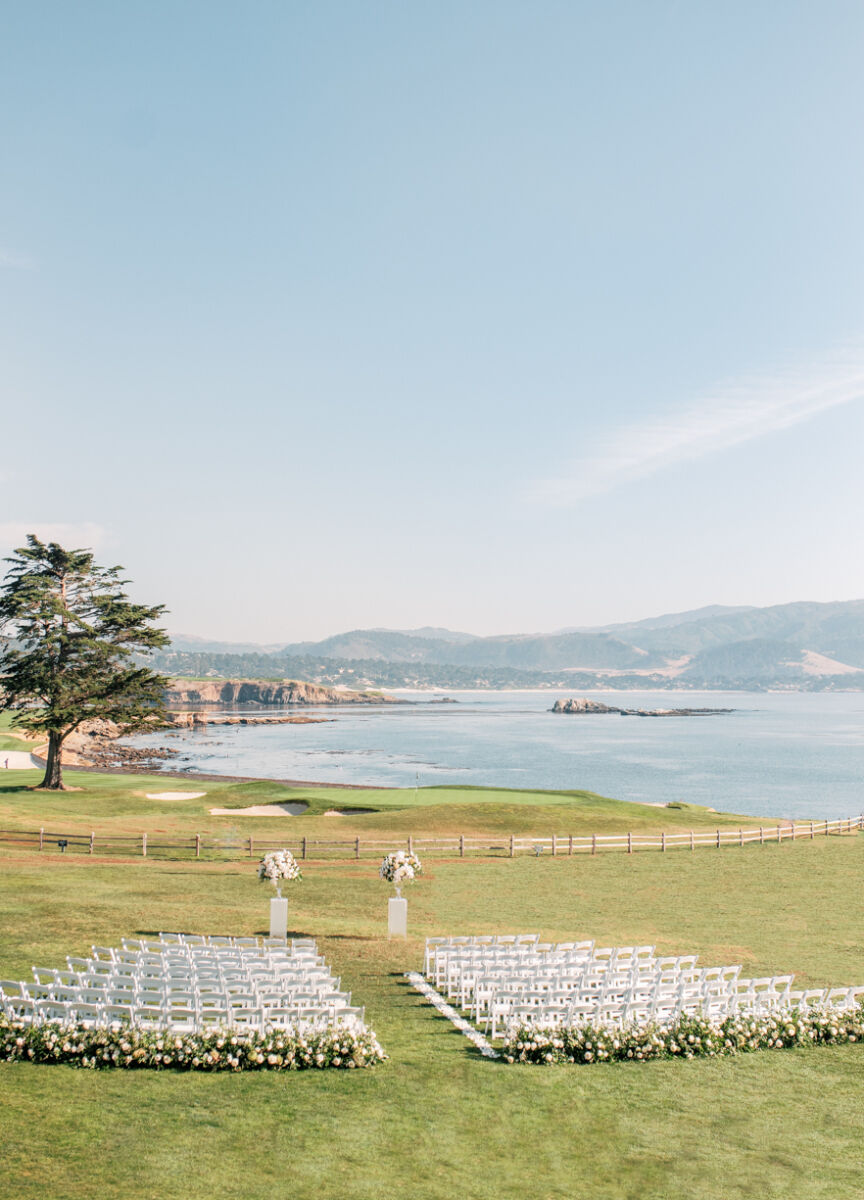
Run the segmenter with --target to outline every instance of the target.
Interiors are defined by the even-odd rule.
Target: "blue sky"
[[[0,40],[0,372],[7,443],[0,458],[0,544],[15,545],[31,529],[125,564],[140,599],[168,604],[171,629],[236,640],[295,640],[359,626],[440,624],[481,633],[539,630],[633,618],[710,603],[764,604],[864,596],[861,514],[864,509],[864,322],[862,182],[864,8],[857,2],[436,3],[45,3],[5,5]]]

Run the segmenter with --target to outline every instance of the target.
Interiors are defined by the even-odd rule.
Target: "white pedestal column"
[[[407,937],[407,900],[403,898],[391,898],[388,902],[388,935],[393,936]]]
[[[288,902],[287,898],[273,898],[270,902],[270,938],[287,938]]]

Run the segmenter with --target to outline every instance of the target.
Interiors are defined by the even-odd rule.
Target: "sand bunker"
[[[0,751],[0,771],[5,769],[14,770],[27,770],[35,768],[44,769],[45,764],[30,753],[15,751]]]
[[[160,800],[182,800],[199,798],[205,796],[207,792],[189,792],[173,791],[171,792],[147,793],[145,798]]]
[[[304,803],[285,803],[281,804],[275,804],[251,806],[246,808],[213,808],[209,810],[212,815],[249,816],[280,817],[291,815],[298,815],[308,810],[308,805]]]

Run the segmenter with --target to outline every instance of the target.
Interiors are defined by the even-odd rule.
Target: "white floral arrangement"
[[[603,1023],[551,1028],[517,1025],[507,1032],[501,1054],[508,1063],[519,1062],[549,1065],[564,1063],[592,1064],[606,1062],[725,1056],[761,1050],[843,1044],[864,1041],[864,1009],[863,1005],[855,1009],[839,1011],[835,1009],[783,1010],[757,1015],[740,1014],[720,1020],[697,1015],[684,1016],[669,1024],[621,1025]]]
[[[295,881],[303,878],[298,864],[291,852],[285,848],[265,855],[258,865],[258,877],[260,881],[269,880],[279,891],[282,881]]]
[[[381,878],[399,887],[403,884],[413,881],[417,875],[422,874],[422,865],[418,857],[411,852],[402,851],[388,853],[382,861],[379,873]]]
[[[384,1061],[387,1057],[372,1030],[351,1028],[337,1023],[326,1027],[249,1031],[218,1029],[182,1034],[146,1029],[130,1024],[109,1028],[57,1022],[32,1023],[19,1019],[10,1019],[0,1014],[0,1060],[60,1063],[82,1068],[162,1069],[241,1072],[265,1070],[284,1071],[310,1069],[363,1069]]]

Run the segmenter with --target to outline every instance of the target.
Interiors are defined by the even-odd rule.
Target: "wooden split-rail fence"
[[[831,821],[792,821],[755,827],[673,832],[527,836],[457,835],[435,837],[322,839],[305,836],[270,840],[256,837],[240,838],[196,834],[188,837],[154,837],[146,833],[121,835],[86,832],[58,832],[42,828],[38,830],[0,830],[0,844],[53,853],[72,853],[104,856],[179,858],[233,860],[259,857],[273,850],[287,848],[300,860],[373,858],[402,847],[421,856],[447,858],[490,857],[595,855],[612,851],[634,853],[649,850],[663,852],[773,843],[857,833],[864,828],[864,815]]]

